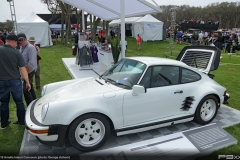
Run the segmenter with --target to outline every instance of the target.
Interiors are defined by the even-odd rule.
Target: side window
[[[188,83],[197,81],[201,79],[201,76],[193,71],[183,68],[182,67],[182,72],[181,83]]]
[[[140,83],[140,84],[145,86],[147,88],[151,88],[164,86],[173,85],[179,84],[179,67],[173,66],[155,66],[153,67],[149,67],[142,79]]]
[[[142,85],[146,87],[146,88],[150,88],[150,81],[151,77],[152,67],[148,68],[148,69],[142,79],[140,83]]]
[[[158,87],[163,86],[174,85],[178,84],[179,78],[179,67],[173,66],[156,66],[152,68],[154,69],[153,70],[151,87]]]

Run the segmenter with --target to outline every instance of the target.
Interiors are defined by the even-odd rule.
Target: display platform
[[[184,131],[190,130],[202,126],[192,121],[191,122],[173,125],[172,126],[164,127],[148,131],[120,136],[116,136],[116,134],[112,133],[107,141],[99,150],[110,148],[117,147],[124,145],[131,144],[160,137],[168,135],[175,133],[180,133]],[[44,145],[39,142],[38,141],[35,136],[29,134],[27,130],[25,130],[21,146],[20,153],[18,154],[26,156],[34,155],[38,156],[39,155],[80,155],[82,151],[79,151],[73,147],[72,147],[70,143],[66,142],[64,146],[60,147]],[[234,109],[226,106],[222,106],[219,110],[217,115],[215,119],[214,119],[212,123],[216,123],[217,124],[222,128],[224,128],[240,123],[240,111]]]
[[[68,71],[72,77],[74,79],[90,77],[97,77],[106,71],[106,69],[101,69],[101,67],[99,67],[100,63],[99,62],[97,63],[93,63],[93,65],[90,65],[90,69],[81,69],[80,66],[76,65],[75,62],[75,58],[64,58],[62,59],[65,66]]]
[[[208,154],[217,149],[227,147],[234,144],[237,144],[237,140],[228,133],[217,124],[213,123],[208,125],[203,126],[189,130],[176,133],[152,139],[121,146],[93,152],[80,154],[80,159],[85,160],[108,159],[108,157],[113,157],[117,159],[121,157],[126,157],[132,160],[139,160],[139,159],[143,160],[152,159],[150,160],[159,159],[169,159],[173,160],[184,159],[192,159]]]
[[[120,136],[116,136],[115,132],[112,132],[106,143],[99,149],[96,151],[107,149],[111,149],[115,147],[121,147],[119,146],[134,144],[137,148],[136,144],[141,144],[145,142],[143,141],[149,140],[155,142],[160,139],[168,138],[173,134],[177,133],[177,135],[186,133],[186,132],[201,126],[193,121],[191,122],[173,125],[172,126],[164,127],[148,131]],[[19,155],[24,156],[39,156],[43,155],[52,156],[50,155],[64,156],[71,155],[80,157],[80,155],[85,154],[71,146],[70,142],[66,142],[63,147],[50,146],[41,144],[36,138],[36,137],[30,134],[25,130],[21,146]],[[224,105],[219,109],[217,116],[211,124],[216,123],[219,127],[224,128],[240,123],[240,111]],[[76,66],[74,62],[74,58],[64,58],[63,61],[66,67],[74,79],[75,78],[83,78],[91,76],[97,77],[102,71],[97,72],[93,70],[79,70],[78,66]],[[97,67],[97,64],[92,65]]]

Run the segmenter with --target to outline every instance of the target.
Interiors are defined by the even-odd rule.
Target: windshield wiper
[[[130,88],[133,88],[129,86],[122,83],[117,82],[114,84],[124,86]]]
[[[117,82],[109,78],[108,77],[105,81],[106,82],[110,82],[115,83]]]
[[[117,82],[109,78],[107,78],[105,82],[109,82],[115,85],[119,85],[124,86],[128,88],[133,88],[129,86],[122,83]]]

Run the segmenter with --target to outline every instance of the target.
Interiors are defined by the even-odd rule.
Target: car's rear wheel
[[[207,95],[209,96],[204,97],[200,102],[198,105],[198,106],[195,113],[195,120],[197,123],[205,125],[206,124],[210,123],[215,117],[217,113],[218,109],[218,102],[216,97],[212,95]]]
[[[69,141],[74,147],[82,151],[90,151],[95,150],[104,144],[109,136],[110,132],[110,126],[108,121],[107,118],[102,115],[98,114],[87,114],[82,116],[81,116],[74,121],[71,125],[69,129],[68,135]]]

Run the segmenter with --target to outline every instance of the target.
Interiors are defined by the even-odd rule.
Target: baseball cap
[[[18,41],[18,37],[14,34],[8,34],[6,38],[6,40],[9,40]]]
[[[26,38],[26,35],[23,33],[19,33],[17,37],[20,38]]]

